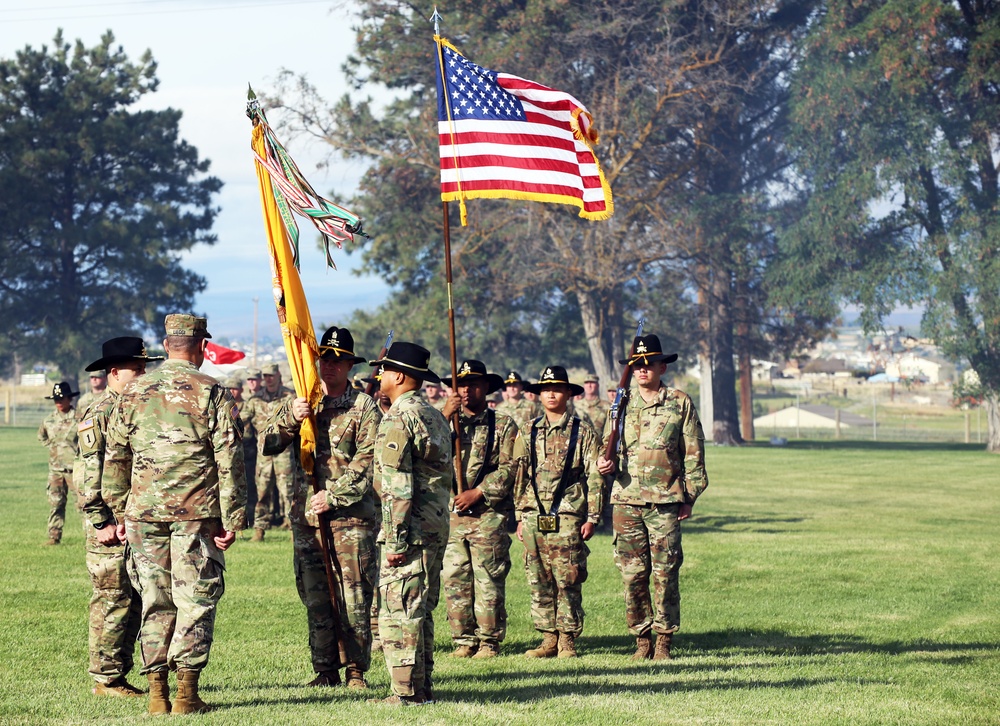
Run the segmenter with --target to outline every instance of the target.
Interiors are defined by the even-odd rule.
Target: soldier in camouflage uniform
[[[64,527],[67,499],[71,490],[79,508],[79,493],[73,481],[74,460],[77,454],[77,419],[72,403],[72,398],[79,395],[68,382],[63,381],[54,385],[52,395],[45,398],[54,402],[54,410],[42,421],[37,434],[39,441],[49,449],[49,470],[47,486],[47,494],[50,507],[48,522],[48,545],[60,544]]]
[[[499,645],[505,637],[507,621],[505,582],[510,569],[510,536],[507,531],[507,522],[513,510],[512,490],[515,471],[513,451],[518,428],[512,419],[487,407],[487,396],[505,385],[501,376],[488,373],[485,364],[477,360],[465,360],[459,369],[456,383],[449,376],[442,381],[455,391],[442,412],[446,419],[459,412],[462,447],[462,479],[466,489],[456,494],[451,504],[450,533],[445,555],[442,577],[455,657],[489,658],[499,654]]]
[[[506,400],[497,406],[496,411],[506,415],[513,419],[519,428],[533,420],[543,412],[540,405],[524,397],[525,382],[518,372],[511,370],[504,381],[506,389]]]
[[[90,372],[89,379],[91,390],[82,394],[78,400],[76,408],[78,419],[82,419],[85,412],[95,401],[102,397],[107,389],[108,383],[107,375],[103,370]]]
[[[582,584],[586,581],[589,550],[585,542],[593,536],[602,508],[603,480],[596,468],[598,437],[588,422],[570,413],[568,407],[569,399],[583,390],[570,382],[565,369],[559,365],[545,368],[539,382],[527,388],[539,395],[546,413],[521,428],[516,453],[519,463],[515,495],[516,514],[518,521],[517,536],[525,545],[525,567],[531,594],[533,625],[544,636],[541,645],[525,653],[531,658],[577,657],[575,643],[583,628]]]
[[[101,358],[87,367],[87,371],[106,370],[107,388],[83,414],[79,427],[80,452],[74,473],[78,476],[84,515],[91,526],[86,528],[86,562],[93,590],[89,610],[89,671],[96,683],[92,691],[96,696],[141,696],[143,692],[129,684],[126,677],[133,667],[133,654],[141,619],[141,598],[133,590],[129,577],[125,543],[117,538],[115,517],[101,495],[108,414],[125,386],[145,372],[147,361],[163,359],[147,356],[142,339],[137,337],[118,337],[103,343]]]
[[[284,399],[294,399],[294,392],[283,385],[278,364],[264,365],[262,371],[264,385],[248,403],[248,414],[252,420],[253,428],[258,432],[258,446],[256,475],[257,502],[254,514],[254,529],[253,542],[263,541],[265,532],[274,525],[291,525],[287,522],[289,497],[293,486],[293,478],[296,466],[293,449],[287,448],[278,453],[264,453],[263,440],[259,433],[265,429],[273,413]]]
[[[167,670],[177,670],[178,689],[172,713],[199,713],[210,709],[198,694],[199,675],[208,662],[217,605],[224,591],[224,551],[235,541],[236,532],[245,528],[246,486],[239,415],[230,393],[215,379],[197,370],[204,360],[207,331],[205,318],[175,313],[165,317],[167,360],[156,370],[127,385],[109,415],[102,495],[117,523],[118,539],[127,539],[142,600],[141,654],[150,686],[149,714],[171,713]]]
[[[619,362],[631,365],[639,396],[632,394],[624,416],[623,437],[615,460],[599,459],[599,467],[603,474],[616,474],[612,489],[615,560],[624,580],[627,626],[638,642],[633,659],[669,659],[673,633],[680,628],[680,597],[677,577],[683,560],[680,522],[689,517],[695,500],[709,484],[704,464],[704,435],[699,418],[689,396],[660,382],[668,364],[678,359],[676,354],[664,354],[657,335],[635,337],[632,357]],[[651,632],[657,633],[654,653]],[[605,432],[605,445],[610,431],[610,421]],[[649,586],[651,576],[653,581],[652,598]]]
[[[423,386],[423,393],[428,403],[441,412],[447,403],[448,397],[444,394],[444,390],[438,383],[428,382]]]
[[[609,402],[599,397],[599,378],[594,374],[588,374],[583,383],[584,395],[574,401],[577,413],[582,416],[586,415],[596,432],[600,435],[603,431],[611,406]]]
[[[290,510],[293,536],[296,585],[307,614],[312,665],[317,676],[309,686],[333,686],[342,683],[338,669],[344,667],[348,688],[367,688],[364,676],[370,666],[371,635],[370,620],[378,564],[375,544],[378,513],[372,482],[372,467],[376,434],[381,415],[373,399],[349,385],[348,376],[353,365],[366,360],[354,354],[353,335],[345,328],[330,327],[323,335],[320,346],[320,373],[324,395],[315,412],[304,397],[282,401],[264,432],[268,447],[283,447],[296,442],[302,421],[314,413],[316,425],[315,475],[323,491],[315,495],[305,473],[298,467]],[[332,551],[341,580],[337,594],[339,622],[332,607],[320,535],[318,514],[332,533]],[[343,650],[345,659],[342,664],[339,650]]]
[[[244,428],[243,444],[247,485],[247,501],[246,508],[248,525],[253,526],[256,506],[258,500],[255,475],[256,474],[258,445],[257,432],[253,425],[253,419],[254,407],[251,402],[256,394],[262,387],[262,374],[260,368],[247,368],[244,384],[246,391],[242,401],[237,401],[241,421]]]
[[[390,704],[415,705],[433,700],[432,683],[434,631],[433,612],[440,596],[440,576],[449,527],[448,505],[453,478],[450,430],[443,416],[417,394],[422,381],[439,381],[428,365],[430,352],[416,344],[396,341],[381,360],[370,362],[383,368],[381,387],[393,404],[382,420],[377,433],[374,483],[382,498],[379,632],[394,694],[385,701]]]

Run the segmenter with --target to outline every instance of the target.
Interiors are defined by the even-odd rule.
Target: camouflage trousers
[[[293,458],[293,447],[289,447],[286,451],[274,456],[265,456],[258,453],[255,477],[256,481],[257,501],[254,511],[254,528],[268,530],[273,526],[282,524],[288,516],[290,509],[290,500],[293,490],[295,465]]]
[[[583,629],[585,615],[582,602],[582,586],[588,577],[587,560],[590,551],[580,534],[582,521],[575,516],[559,515],[559,532],[539,533],[537,526],[537,513],[527,511],[522,518],[522,535],[525,548],[524,564],[531,595],[531,615],[536,631],[551,633],[556,632],[579,636]]]
[[[337,596],[340,616],[339,628],[334,619],[321,544],[319,530],[293,521],[294,564],[296,584],[300,599],[306,608],[312,665],[315,672],[334,670],[352,663],[365,672],[370,668],[371,637],[370,616],[376,583],[378,563],[375,544],[376,526],[374,522],[357,519],[338,519],[331,522],[333,545],[343,584]]]
[[[70,492],[73,492],[74,500],[79,511],[79,500],[73,482],[72,472],[50,469],[47,484],[47,496],[50,509],[48,520],[48,535],[57,540],[61,539],[62,534],[65,524],[65,518],[67,502]]]
[[[143,664],[141,674],[179,668],[201,671],[207,664],[214,633],[216,607],[224,591],[224,557],[212,538],[223,530],[219,519],[170,522],[149,522],[126,520],[127,539],[133,555],[133,564],[142,602],[140,641]]]
[[[380,571],[380,601],[379,632],[386,664],[391,679],[393,694],[401,696],[412,696],[418,693],[428,693],[431,687],[433,667],[434,627],[433,612],[440,598],[440,576],[446,539],[425,534],[423,545],[411,546],[402,565],[395,567],[389,566],[383,549]]]
[[[505,601],[505,581],[510,569],[510,538],[506,527],[507,515],[487,509],[481,516],[460,516],[453,512],[450,519],[450,533],[443,559],[442,580],[446,601],[446,610],[453,642],[457,645],[473,646],[481,642],[498,643],[503,641],[506,632],[507,616]]]
[[[125,545],[104,546],[97,539],[97,530],[89,525],[86,542],[86,561],[93,591],[89,608],[89,672],[96,682],[106,684],[126,675],[132,670],[134,650],[141,620],[141,598],[133,590],[128,571],[129,551]]]
[[[636,636],[648,633],[650,629],[659,634],[673,633],[680,628],[680,599],[678,576],[683,559],[680,522],[676,519],[680,504],[654,504],[642,506],[615,504],[613,515],[614,536],[613,541],[615,562],[622,575],[625,592],[626,618],[629,632]],[[650,583],[651,576],[653,581],[653,591],[651,596]]]

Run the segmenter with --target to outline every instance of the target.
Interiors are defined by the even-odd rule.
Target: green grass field
[[[239,541],[228,554],[227,593],[221,602],[211,662],[202,679],[204,696],[219,709],[196,720],[207,724],[332,723],[597,724],[641,723],[754,724],[987,724],[1000,722],[1000,459],[967,446],[798,442],[779,448],[709,449],[710,486],[684,530],[683,623],[673,662],[633,664],[628,658],[634,645],[624,629],[622,587],[612,561],[610,536],[595,537],[584,595],[587,618],[578,661],[529,661],[520,654],[537,641],[528,618],[528,598],[518,545],[509,584],[510,629],[502,657],[490,662],[453,661],[442,606],[437,611],[435,706],[398,710],[366,702],[389,691],[382,657],[375,657],[369,693],[304,688],[310,677],[304,611],[295,593],[288,537],[276,536],[262,544]],[[89,591],[79,516],[71,513],[62,547],[45,547],[45,454],[28,429],[1,429],[0,434],[0,538],[3,554],[0,564],[0,723],[130,723],[145,718],[145,699],[102,700],[90,695],[86,664],[86,614]]]

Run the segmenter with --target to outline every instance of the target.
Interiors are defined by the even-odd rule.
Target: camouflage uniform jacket
[[[411,545],[423,545],[425,535],[435,535],[443,542],[449,533],[449,500],[453,478],[451,446],[451,432],[444,417],[412,391],[407,391],[395,400],[379,426],[376,442],[375,483],[382,497],[382,531],[379,537],[385,554],[404,554]]]
[[[105,456],[106,435],[109,414],[119,395],[109,387],[96,399],[84,413],[79,424],[79,441],[80,449],[74,474],[79,470],[78,487],[81,495],[84,514],[93,525],[114,520],[110,507],[105,503],[102,493],[102,480]]]
[[[514,420],[502,413],[495,412],[495,429],[493,446],[488,455],[487,470],[478,488],[484,493],[485,499],[474,511],[484,506],[502,513],[510,513],[513,509],[512,492],[517,463],[514,458],[514,445],[518,430]],[[465,486],[471,489],[483,467],[488,436],[488,408],[476,416],[468,417],[463,410],[460,414],[460,427],[462,443],[462,464]]]
[[[372,474],[376,436],[381,414],[372,398],[348,386],[347,391],[339,397],[324,396],[316,411],[317,440],[314,472],[327,494],[327,501],[334,510],[332,517],[376,520],[376,498],[372,484]],[[292,412],[293,399],[283,399],[272,415],[261,437],[277,433],[282,447],[292,443],[300,431],[301,423],[296,421]],[[296,476],[292,507],[297,515],[300,509],[304,515],[306,501],[312,493],[305,476]]]
[[[228,390],[214,378],[198,371],[192,362],[168,358],[157,370],[130,383],[112,408],[108,423],[104,474],[102,485],[104,499],[119,522],[124,516],[137,521],[166,522],[220,518],[228,531],[245,529],[246,480],[241,426],[233,399]]]
[[[38,440],[49,448],[49,468],[54,471],[72,472],[78,448],[77,419],[75,409],[71,408],[64,414],[55,409],[45,417],[38,430]]]
[[[662,385],[652,403],[646,403],[636,389],[629,399],[624,418],[623,433],[611,499],[612,503],[633,504],[653,503],[657,504],[680,503],[692,504],[709,485],[704,463],[704,435],[697,412],[687,393]],[[609,433],[610,419],[605,431],[605,443]]]
[[[90,391],[81,395],[77,401],[76,408],[78,420],[85,418],[87,410],[95,404],[99,400],[103,398],[109,389],[105,388],[104,390],[97,393]]]
[[[507,400],[497,406],[497,412],[502,413],[513,419],[520,429],[538,416],[542,414],[541,406],[524,398],[522,398],[517,401],[513,401]]]
[[[596,432],[603,432],[607,417],[610,411],[611,405],[606,400],[598,398],[591,400],[584,398],[580,398],[575,401],[576,409],[581,416],[586,415],[592,424]]]
[[[269,393],[264,386],[245,403],[240,412],[240,417],[244,424],[250,423],[258,438],[258,445],[262,448],[264,438],[261,434],[267,427],[272,415],[282,401],[295,399],[295,392],[284,386],[280,386],[275,393]]]
[[[522,427],[515,451],[518,462],[517,479],[514,491],[517,521],[521,520],[525,514],[538,513],[538,504],[531,481],[530,451],[532,425],[536,427],[535,446],[537,467],[536,484],[542,505],[549,515],[555,492],[561,479],[568,451],[573,416],[568,411],[557,421],[551,424],[544,415]],[[599,520],[603,505],[603,476],[597,471],[598,437],[589,423],[581,419],[577,442],[572,461],[568,483],[559,506],[558,513],[572,515],[596,524]]]

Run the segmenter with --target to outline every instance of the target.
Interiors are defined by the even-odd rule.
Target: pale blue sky
[[[307,74],[328,100],[333,101],[348,90],[339,68],[354,46],[353,18],[333,0],[34,0],[32,8],[23,0],[0,0],[0,57],[13,58],[17,50],[50,44],[60,26],[68,43],[78,39],[93,47],[108,28],[131,58],[138,58],[148,47],[158,64],[159,90],[142,101],[142,107],[181,109],[181,136],[212,162],[211,172],[225,183],[215,202],[221,207],[214,229],[219,241],[213,246],[200,246],[185,256],[184,265],[208,279],[208,288],[195,302],[194,310],[209,315],[210,330],[216,335],[248,340],[252,331],[253,296],[259,297],[260,336],[280,337],[271,294],[271,282],[256,180],[249,146],[250,124],[244,113],[247,82],[260,92],[271,88],[280,68]],[[311,224],[302,224],[302,275],[315,323],[344,321],[355,308],[374,308],[388,295],[387,286],[376,277],[357,277],[350,272],[361,260],[334,250],[338,271],[327,270]],[[285,140],[291,153],[319,193],[353,191],[362,170],[359,165],[335,164],[320,172],[314,167],[325,156],[322,146],[299,140]],[[273,124],[278,115],[268,113]]]

